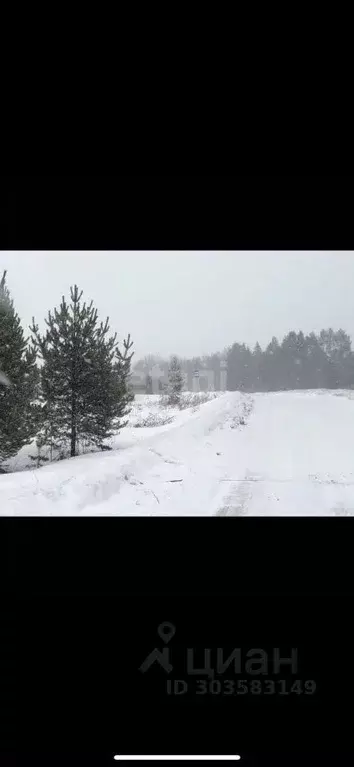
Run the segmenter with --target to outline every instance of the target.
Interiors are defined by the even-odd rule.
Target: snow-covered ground
[[[159,395],[136,395],[127,418],[128,424],[120,434],[105,442],[113,449],[121,449],[136,445],[147,435],[151,436],[164,431],[159,427],[175,422],[181,415],[181,411],[177,408],[161,406],[163,398]],[[36,464],[29,456],[36,455],[37,451],[35,441],[20,450],[18,454],[3,464],[7,472],[18,472],[33,468]],[[220,392],[194,393],[186,392],[182,394],[183,406],[191,405],[187,412],[194,412],[195,408],[206,399],[214,399],[220,396]],[[97,449],[90,449],[83,445],[78,445],[78,451],[79,455],[97,451]],[[49,449],[41,451],[49,458]]]
[[[158,397],[137,397],[127,426],[112,442],[113,452],[88,454],[47,465],[40,469],[18,470],[28,465],[28,453],[34,450],[26,447],[11,468],[14,473],[0,476],[0,515],[20,515],[225,516],[307,516],[354,516],[354,392],[321,390],[247,395],[235,392],[222,394],[195,408],[172,411],[160,408]],[[163,425],[139,427],[148,417],[148,423],[172,419]]]

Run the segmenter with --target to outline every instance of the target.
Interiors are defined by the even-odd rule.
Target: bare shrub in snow
[[[132,424],[135,428],[154,427],[162,426],[173,422],[173,416],[171,415],[156,413],[151,413],[144,417],[140,419],[136,422]]]
[[[197,393],[184,393],[179,405],[180,409],[184,409],[191,408],[195,411],[202,404],[204,404],[217,397],[219,395],[215,392],[201,392]]]

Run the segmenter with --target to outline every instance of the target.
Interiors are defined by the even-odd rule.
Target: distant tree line
[[[252,350],[244,344],[235,343],[229,348],[227,356],[227,390],[262,391],[327,388],[354,388],[354,354],[351,349],[351,339],[343,329],[335,331],[331,328],[323,330],[317,335],[313,332],[305,336],[303,332],[290,331],[280,343],[275,336],[263,351],[258,342]]]
[[[220,352],[199,357],[179,359],[180,366],[187,379],[187,387],[191,391],[194,371],[205,368],[215,371],[215,389],[220,390],[220,376],[221,362],[225,361],[227,365],[227,387],[228,391],[239,390],[254,392],[302,389],[331,388],[354,388],[354,353],[351,348],[351,339],[343,329],[335,330],[331,328],[321,330],[319,334],[311,333],[305,336],[303,332],[290,331],[280,342],[275,336],[263,350],[258,342],[252,350],[246,344],[236,343]],[[137,363],[136,369],[145,371],[147,376],[153,364],[158,364],[167,376],[170,362],[157,355],[148,355]]]

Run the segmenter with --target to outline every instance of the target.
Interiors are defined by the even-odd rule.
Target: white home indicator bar
[[[133,761],[148,760],[152,761],[157,760],[172,760],[179,761],[184,760],[188,761],[197,760],[226,761],[239,760],[241,759],[240,755],[163,755],[115,755],[113,759],[124,761]]]

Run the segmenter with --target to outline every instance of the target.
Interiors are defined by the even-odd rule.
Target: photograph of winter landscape
[[[0,515],[89,516],[354,516],[354,302],[354,252],[42,252],[0,252]]]

